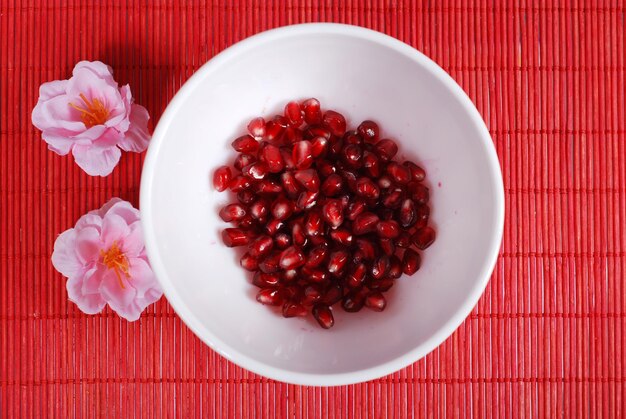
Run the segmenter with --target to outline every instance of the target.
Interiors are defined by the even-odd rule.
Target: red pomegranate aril
[[[400,225],[404,228],[408,228],[415,224],[417,217],[417,213],[416,209],[415,204],[411,199],[405,199],[401,204],[398,214],[398,218]]]
[[[269,170],[268,166],[262,162],[256,162],[247,166],[242,169],[242,173],[247,176],[254,179],[259,180],[263,179],[267,174]]]
[[[413,243],[421,250],[428,248],[434,241],[436,237],[435,230],[427,226],[416,231],[412,238]]]
[[[272,288],[264,288],[259,291],[256,297],[257,301],[265,305],[278,306],[283,304],[283,298],[280,290]]]
[[[403,257],[402,266],[403,272],[407,275],[413,275],[419,268],[421,263],[421,259],[419,254],[414,250],[409,248],[406,249]]]
[[[291,284],[293,285],[289,285],[282,288],[283,294],[285,298],[292,301],[296,301],[296,302],[301,300],[303,296],[303,290],[301,286],[297,284]]]
[[[351,192],[356,192],[357,186],[357,177],[355,173],[351,171],[347,170],[340,170],[339,173],[345,181],[345,184],[347,184],[348,188]]]
[[[292,202],[282,197],[277,199],[274,203],[272,207],[272,214],[275,219],[283,220],[289,217],[293,212],[293,206]]]
[[[425,179],[426,174],[423,168],[410,161],[406,161],[402,164],[410,169],[412,181],[421,182]]]
[[[337,137],[332,136],[330,141],[329,144],[329,148],[330,154],[334,157],[340,157],[340,154],[343,149],[344,144],[342,139]]]
[[[346,250],[338,250],[330,254],[328,265],[328,271],[332,274],[337,275],[343,270],[347,263],[350,255]]]
[[[293,160],[296,168],[301,169],[308,169],[312,165],[313,161],[312,148],[312,144],[308,141],[304,140],[298,142],[294,144],[293,149]]]
[[[241,171],[244,167],[248,166],[256,161],[256,157],[252,155],[243,153],[240,153],[235,160],[233,164],[236,169]]]
[[[282,313],[285,318],[300,317],[305,317],[308,313],[306,308],[302,305],[298,303],[288,302],[283,305]]]
[[[219,215],[222,220],[226,222],[235,221],[241,220],[246,214],[246,209],[240,204],[230,204],[225,206],[220,210]]]
[[[303,124],[304,118],[302,109],[299,103],[295,102],[296,101],[291,101],[286,104],[284,110],[284,115],[288,120],[290,125],[296,128]]]
[[[338,243],[342,245],[348,246],[352,244],[353,240],[353,237],[351,232],[347,230],[342,228],[337,228],[339,229],[333,230],[330,233],[331,238]]]
[[[297,269],[289,269],[291,270],[286,270],[281,273],[281,278],[284,283],[286,283],[294,281],[299,275],[299,273]]]
[[[265,135],[265,121],[263,117],[259,117],[251,120],[247,127],[249,134],[259,140]]]
[[[284,227],[284,223],[282,220],[278,219],[272,219],[266,224],[264,229],[267,234],[271,236],[275,236],[278,231]]]
[[[276,273],[265,273],[258,270],[254,275],[252,280],[252,284],[260,288],[274,288],[280,286],[280,276]]]
[[[374,154],[366,150],[363,154],[363,166],[368,175],[374,178],[380,177],[381,170],[379,158]]]
[[[399,248],[406,248],[410,247],[412,243],[411,239],[411,235],[406,231],[401,231],[399,236],[394,241],[395,245]]]
[[[322,302],[330,307],[340,301],[343,297],[343,287],[338,284],[334,284],[329,287],[326,291],[322,298]]]
[[[319,136],[314,138],[311,142],[311,153],[314,158],[323,157],[325,156],[328,149],[328,140],[323,137]]]
[[[258,182],[255,189],[256,193],[262,195],[274,195],[278,194],[284,190],[281,185],[275,182],[268,179],[263,179]]]
[[[292,172],[283,172],[281,176],[281,181],[284,189],[288,196],[294,198],[299,195],[300,189],[296,180]]]
[[[313,269],[308,272],[308,279],[313,282],[316,283],[324,283],[328,278],[328,276],[326,272],[322,270]]]
[[[304,117],[305,122],[310,125],[319,124],[322,120],[322,116],[320,104],[318,100],[314,98],[310,98],[302,102],[301,107]]]
[[[307,259],[304,265],[308,268],[314,268],[324,263],[329,252],[327,246],[320,245],[322,246],[317,246],[310,250]]]
[[[398,257],[394,255],[390,257],[390,259],[389,268],[386,275],[388,278],[395,279],[399,278],[402,274],[403,269],[402,267],[402,263]]]
[[[318,304],[313,307],[312,313],[314,317],[317,321],[320,326],[325,329],[330,329],[334,324],[334,319],[331,308],[326,305]]]
[[[304,132],[303,136],[305,139],[312,140],[317,137],[322,137],[329,141],[333,138],[332,134],[328,128],[321,126],[308,126]]]
[[[381,238],[379,241],[379,245],[383,253],[388,256],[392,256],[395,252],[395,245],[392,239],[385,238]]]
[[[356,194],[363,197],[367,199],[376,199],[379,197],[380,191],[377,185],[370,179],[365,177],[357,178],[356,187]]]
[[[424,204],[425,205],[418,205],[417,208],[417,220],[413,227],[414,228],[422,228],[426,226],[428,222],[430,211],[429,207],[428,206]]]
[[[275,244],[277,248],[282,250],[287,248],[288,247],[292,244],[292,239],[290,235],[285,233],[278,233],[274,238],[274,244]]]
[[[411,182],[408,186],[409,193],[410,193],[412,198],[416,203],[424,205],[428,203],[429,199],[429,192],[428,188],[421,183],[415,182]]]
[[[294,175],[295,179],[305,188],[310,191],[315,192],[319,191],[320,187],[320,181],[316,170],[312,169],[307,169],[303,170],[295,170]]]
[[[317,199],[319,195],[319,192],[303,191],[299,196],[296,202],[296,207],[303,210],[308,209],[312,207],[317,203]]]
[[[348,207],[350,203],[350,198],[351,198],[349,194],[346,194],[339,196],[337,199],[340,201],[342,209],[345,211]]]
[[[304,228],[305,234],[309,236],[315,236],[320,235],[323,231],[323,223],[321,215],[317,211],[313,211],[308,213],[305,221]]]
[[[382,279],[386,275],[389,268],[390,263],[388,255],[382,255],[373,262],[370,271],[372,277],[377,280]]]
[[[384,310],[386,306],[386,300],[382,293],[378,291],[370,292],[365,298],[365,306],[375,311],[379,312]]]
[[[404,194],[401,189],[393,189],[395,190],[390,190],[383,195],[382,203],[385,207],[390,208],[396,208],[400,206]]]
[[[356,293],[351,293],[343,297],[342,304],[342,308],[347,312],[358,312],[363,308],[364,304],[364,299]]]
[[[356,248],[360,250],[363,255],[365,260],[370,261],[374,260],[379,252],[376,245],[368,238],[358,238],[355,240]]]
[[[275,115],[272,120],[275,123],[279,125],[284,128],[286,128],[290,126],[290,122],[288,118],[286,116],[282,115]]]
[[[290,170],[294,169],[295,168],[295,164],[293,159],[293,155],[291,147],[280,147],[280,150],[281,154],[284,164],[285,169]]]
[[[292,246],[282,251],[280,258],[280,267],[286,270],[295,269],[301,266],[306,262],[304,254],[300,248],[295,246]]]
[[[257,152],[259,148],[259,142],[255,138],[250,135],[245,135],[240,137],[239,137],[232,142],[232,147],[237,151],[241,153],[248,153],[248,154]]]
[[[304,136],[303,137],[303,132],[299,129],[290,126],[286,128],[283,135],[282,140],[283,143],[288,145],[293,144],[299,141],[303,140]]]
[[[387,175],[383,175],[378,178],[378,182],[377,182],[380,189],[388,189],[392,187],[393,186],[393,182],[391,178]]]
[[[267,256],[259,263],[259,268],[262,272],[267,273],[272,273],[277,272],[281,269],[280,266],[280,261],[282,252],[278,251],[273,251]]]
[[[279,143],[285,131],[285,127],[282,125],[283,121],[279,122],[273,120],[267,122],[265,126],[265,134],[263,139],[269,142]]]
[[[320,301],[322,296],[319,288],[315,285],[309,285],[304,288],[304,294],[302,298],[301,303],[309,306],[315,304]]]
[[[269,172],[274,173],[279,173],[283,170],[285,165],[279,148],[272,144],[266,144],[263,148],[261,152],[261,157],[267,166]]]
[[[392,239],[397,237],[400,233],[400,226],[396,221],[392,220],[382,221],[377,224],[376,228],[379,236],[384,238],[388,238]]]
[[[322,213],[324,219],[332,228],[336,228],[340,226],[343,222],[343,208],[340,201],[336,200],[330,200],[323,206]]]
[[[321,188],[323,194],[327,196],[335,196],[341,193],[343,189],[343,178],[337,174],[333,173],[328,176],[324,181]]]
[[[374,144],[378,140],[380,132],[378,125],[374,122],[370,120],[365,120],[358,126],[357,131],[366,143]]]
[[[216,190],[220,192],[224,191],[228,187],[230,182],[232,178],[232,172],[229,166],[221,166],[215,170],[213,177],[213,185]]]
[[[325,160],[318,160],[316,163],[316,167],[320,175],[324,177],[328,177],[336,173],[337,170],[335,166]]]
[[[384,278],[380,280],[375,280],[368,283],[368,288],[373,291],[376,290],[376,291],[385,292],[389,290],[394,284],[396,280],[389,278]]]
[[[292,241],[295,246],[302,247],[307,243],[307,237],[306,237],[304,229],[300,223],[295,223],[292,227]]]
[[[248,190],[243,190],[237,193],[237,197],[240,203],[243,204],[247,205],[252,203],[257,197],[252,191]]]
[[[323,116],[323,122],[325,126],[329,128],[332,134],[336,136],[343,136],[346,130],[346,121],[343,115],[335,111],[331,110],[327,110]]]
[[[239,228],[225,228],[222,232],[222,239],[224,243],[228,247],[233,247],[244,246],[249,244],[251,239],[251,234],[248,232]]]
[[[357,200],[350,202],[347,209],[346,218],[350,220],[350,221],[354,221],[357,217],[359,215],[364,212],[367,208],[367,207],[366,203],[360,200]]]
[[[354,288],[360,287],[364,282],[367,271],[367,267],[362,263],[360,263],[350,272],[346,278],[346,283],[349,287]]]
[[[407,184],[411,179],[411,174],[409,168],[406,167],[395,162],[389,162],[386,168],[386,172],[391,178],[394,181],[401,184]]]
[[[254,227],[256,226],[256,222],[250,215],[246,215],[241,219],[237,221],[233,221],[233,223],[237,225],[236,226],[245,230],[250,230]]]
[[[389,139],[383,139],[375,144],[374,148],[377,154],[381,159],[385,161],[389,161],[396,155],[398,151],[398,147],[396,143]]]
[[[362,158],[363,156],[363,152],[359,146],[354,144],[349,144],[344,147],[342,151],[342,157],[344,162],[350,167],[354,169],[360,168],[363,164]]]
[[[249,189],[252,185],[252,181],[253,180],[248,177],[241,175],[236,175],[231,181],[229,185],[230,190],[233,192],[238,192]]]
[[[254,257],[248,252],[247,252],[241,257],[240,261],[240,265],[245,269],[249,271],[257,271],[259,266],[258,259]]]
[[[273,246],[273,239],[268,236],[261,236],[256,239],[250,244],[248,253],[252,256],[258,259],[258,258],[262,257],[272,250]]]
[[[375,214],[370,212],[364,212],[356,217],[352,225],[352,229],[354,234],[359,235],[370,233],[376,230],[376,226],[380,221],[379,217]]]
[[[260,220],[265,220],[269,213],[269,202],[263,199],[260,199],[251,204],[249,210],[250,215],[255,219]]]

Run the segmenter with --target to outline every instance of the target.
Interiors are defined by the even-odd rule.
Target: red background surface
[[[248,417],[344,417],[454,416],[491,417],[615,417],[625,415],[626,209],[625,4],[611,1],[475,2],[449,1],[289,1],[282,3],[243,1],[0,1],[0,417],[52,416],[71,417],[213,416]],[[51,267],[50,256],[56,235],[73,226],[79,216],[117,195],[137,205],[142,156],[126,153],[114,173],[105,179],[87,177],[71,159],[50,153],[29,121],[41,82],[68,77],[77,60],[100,59],[113,66],[118,82],[130,84],[138,103],[146,105],[155,122],[179,86],[202,64],[228,46],[259,31],[288,24],[314,21],[344,22],[380,30],[421,50],[449,72],[470,96],[487,122],[503,168],[507,212],[503,244],[492,280],[473,313],[449,339],[426,358],[395,374],[364,384],[333,388],[308,388],[269,381],[231,364],[206,347],[187,329],[164,299],[148,309],[139,322],[127,323],[108,309],[95,316],[84,315],[67,299],[64,279]]]

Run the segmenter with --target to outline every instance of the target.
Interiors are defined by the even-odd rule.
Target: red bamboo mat
[[[446,0],[439,2],[365,0],[280,3],[224,0],[176,1],[113,0],[33,1],[0,0],[0,417],[44,417],[345,417],[465,416],[478,417],[617,417],[626,415],[626,143],[625,69],[626,39],[624,3],[611,1],[473,2]],[[50,256],[56,235],[73,225],[79,216],[117,195],[137,205],[142,156],[126,153],[114,173],[105,179],[87,177],[72,160],[49,152],[29,120],[41,82],[68,77],[76,61],[97,58],[113,66],[117,81],[130,84],[137,99],[156,121],[173,95],[194,70],[226,47],[259,31],[288,24],[315,21],[346,22],[385,32],[419,49],[445,68],[469,94],[488,124],[503,168],[507,212],[503,245],[490,285],[471,315],[449,339],[426,358],[401,371],[370,383],[334,388],[309,388],[274,382],[245,371],[215,354],[187,329],[164,299],[148,309],[139,322],[126,323],[108,309],[99,315],[86,316],[67,300],[64,279],[51,267]]]

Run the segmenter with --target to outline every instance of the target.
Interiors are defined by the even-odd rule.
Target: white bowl
[[[501,173],[490,135],[473,104],[452,78],[423,54],[391,37],[363,28],[333,24],[305,24],[268,31],[237,43],[202,66],[178,92],[162,116],[155,131],[144,166],[141,187],[141,210],[149,259],[171,305],[192,331],[217,352],[239,365],[264,376],[291,383],[311,385],[340,385],[364,381],[386,375],[413,363],[442,343],[469,314],[488,282],[498,254],[503,226],[504,201]],[[230,142],[245,131],[246,123],[255,116],[279,114],[287,100],[317,97],[325,109],[335,109],[346,115],[350,127],[367,118],[378,121],[385,136],[398,139],[401,154],[420,163],[426,169],[431,193],[431,215],[438,234],[436,242],[423,253],[423,265],[415,276],[400,278],[388,294],[389,305],[382,314],[365,309],[354,315],[335,308],[335,326],[325,331],[310,319],[286,319],[254,300],[256,289],[247,280],[247,275],[238,264],[238,252],[222,245],[220,232],[226,225],[217,217],[218,209],[228,200],[228,193],[218,193],[210,186],[213,169],[234,160]]]

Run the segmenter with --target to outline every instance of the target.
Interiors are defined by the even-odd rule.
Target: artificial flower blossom
[[[42,137],[50,149],[60,155],[66,155],[71,151],[77,164],[88,174],[94,176],[105,176],[111,173],[119,161],[121,154],[120,150],[142,152],[147,148],[150,138],[147,126],[149,117],[147,110],[142,106],[133,103],[132,95],[128,84],[120,87],[113,77],[111,68],[100,61],[81,61],[74,67],[72,77],[68,80],[57,80],[40,85],[39,99],[32,113],[32,123],[42,131]]]
[[[62,233],[55,242],[52,260],[55,269],[68,278],[66,285],[69,298],[85,313],[92,314],[100,312],[107,303],[120,316],[130,321],[137,320],[146,307],[161,298],[162,291],[149,264],[145,250],[139,212],[130,203],[114,197],[100,209],[91,211],[80,218],[74,227]]]

